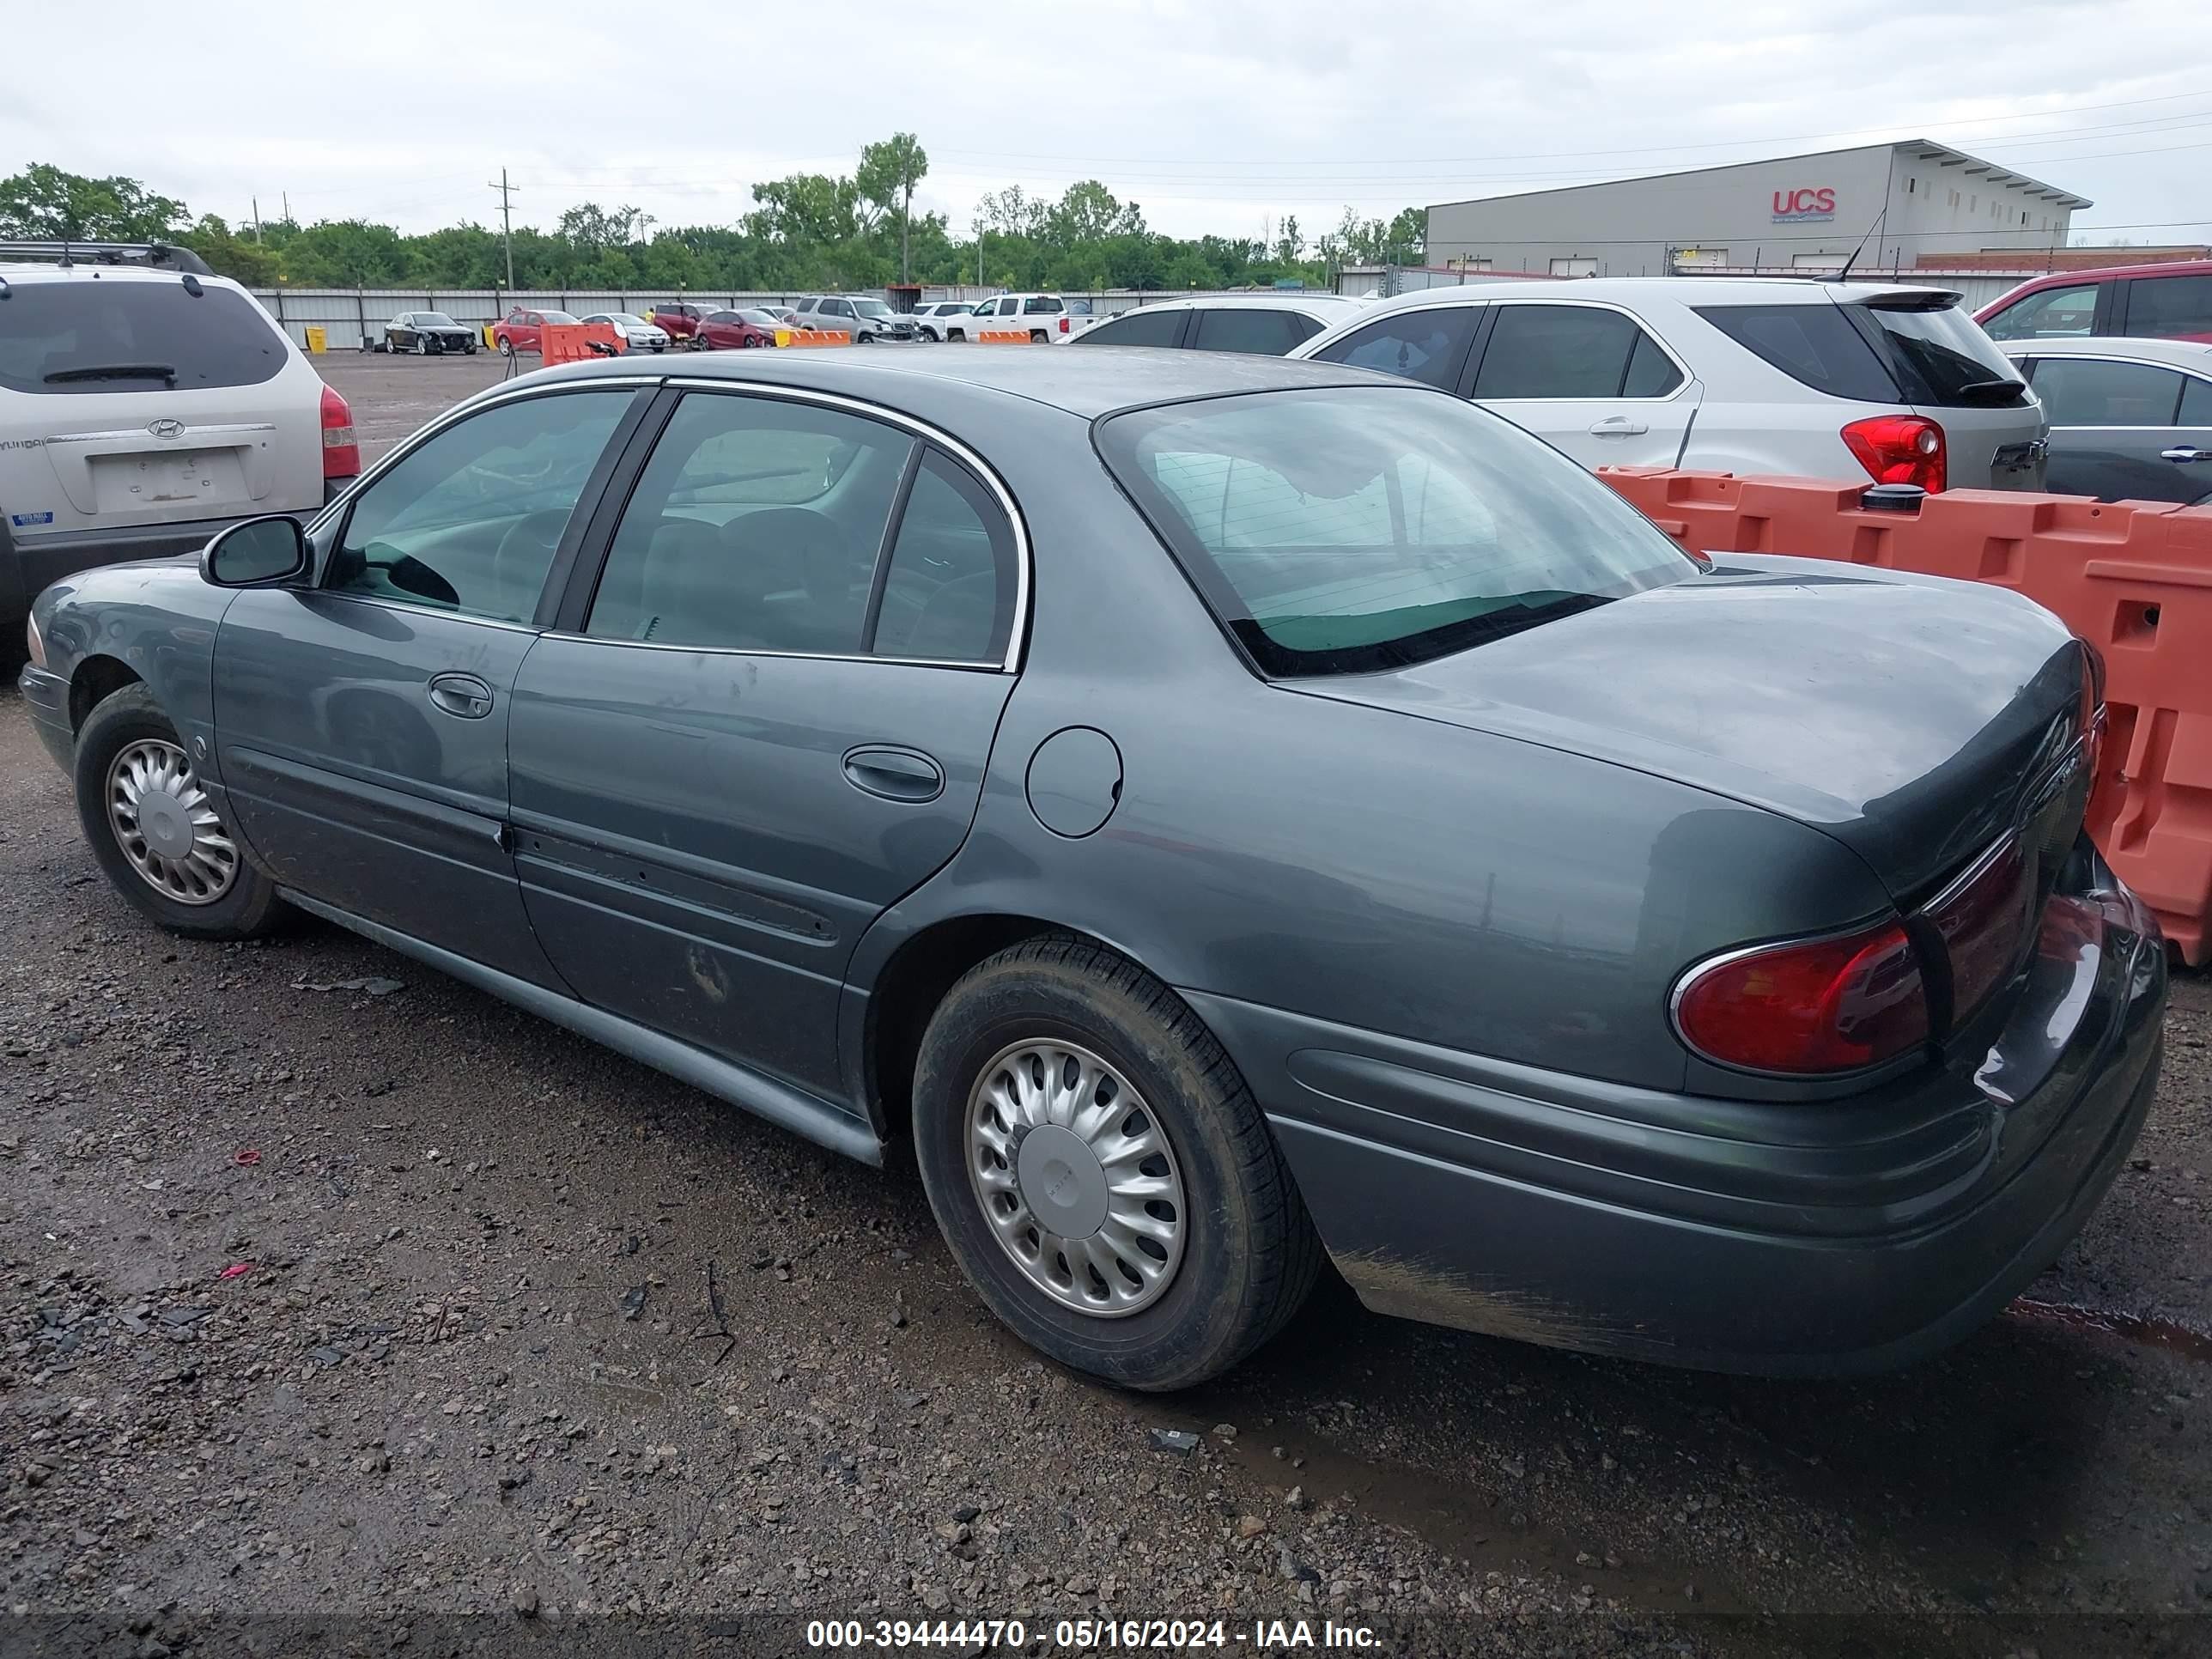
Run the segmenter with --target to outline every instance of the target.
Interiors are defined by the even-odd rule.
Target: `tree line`
[[[582,203],[562,214],[555,229],[516,226],[512,235],[513,285],[519,289],[651,291],[877,289],[896,281],[1059,290],[1228,289],[1298,280],[1320,287],[1342,265],[1420,262],[1425,213],[1410,206],[1389,220],[1362,217],[1349,206],[1334,230],[1311,236],[1290,216],[1268,238],[1167,235],[1150,229],[1139,204],[1121,201],[1100,180],[1082,179],[1052,200],[1012,186],[988,197],[967,236],[957,236],[944,215],[911,210],[928,158],[913,134],[866,145],[850,174],[802,173],[753,185],[754,207],[732,225],[665,226],[635,207]],[[498,228],[469,222],[418,234],[362,219],[232,223],[123,177],[91,179],[40,163],[0,181],[0,237],[169,241],[198,252],[216,271],[254,287],[495,289],[507,285],[507,247]]]

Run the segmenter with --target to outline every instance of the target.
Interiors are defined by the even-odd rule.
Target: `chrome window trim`
[[[1032,588],[1030,542],[1019,507],[995,470],[969,446],[926,421],[861,398],[757,380],[672,376],[665,382],[671,389],[765,397],[823,406],[890,424],[945,450],[968,467],[996,500],[1012,530],[1015,546],[1017,586],[1009,639],[995,672],[1017,673],[1028,625]],[[815,658],[831,660],[925,662],[935,665],[994,669],[988,659],[907,659],[856,653],[750,652],[732,650],[729,654]],[[608,643],[651,644],[647,641],[603,641]],[[726,649],[668,646],[675,649]]]

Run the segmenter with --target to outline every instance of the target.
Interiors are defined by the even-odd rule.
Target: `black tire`
[[[502,336],[497,337],[498,349],[504,357],[512,358],[516,355],[515,349],[511,338]]]
[[[945,337],[948,343],[965,343],[966,337],[963,328],[948,328]]]
[[[120,751],[132,742],[153,738],[184,748],[183,741],[148,689],[141,683],[118,689],[93,709],[77,735],[73,772],[81,825],[96,861],[123,896],[153,921],[172,932],[191,938],[222,940],[246,939],[272,932],[288,913],[272,882],[240,854],[232,885],[220,898],[205,904],[185,904],[157,891],[128,860],[108,817],[106,797],[109,769]]]
[[[1055,934],[1020,943],[977,965],[952,988],[927,1025],[916,1062],[914,1118],[916,1158],[934,1214],[964,1274],[991,1310],[1023,1340],[1053,1359],[1120,1386],[1157,1392],[1189,1387],[1234,1366],[1278,1332],[1304,1302],[1320,1268],[1321,1245],[1270,1129],[1234,1063],[1193,1012],[1167,987],[1120,956],[1086,940]],[[1158,1300],[1122,1317],[1095,1316],[1054,1300],[1015,1265],[988,1222],[966,1168],[968,1102],[982,1070],[1012,1044],[1031,1040],[1079,1042],[1123,1073],[1173,1148],[1188,1211],[1181,1261]]]
[[[1030,333],[1030,343],[1041,344],[1049,343],[1049,337],[1048,331],[1042,330],[1031,330]]]
[[[478,349],[477,343],[472,339],[464,343],[462,349],[464,355],[476,355]]]

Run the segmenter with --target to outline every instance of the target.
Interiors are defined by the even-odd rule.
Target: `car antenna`
[[[1861,252],[1864,251],[1867,243],[1881,228],[1886,216],[1887,205],[1886,202],[1869,231],[1849,257],[1834,280],[1839,283],[1848,281],[1850,271]]]

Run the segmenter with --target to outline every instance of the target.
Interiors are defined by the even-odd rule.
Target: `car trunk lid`
[[[1806,561],[1729,556],[1712,570],[1415,666],[1381,673],[1281,682],[1286,688],[1492,732],[1666,776],[1822,829],[1861,854],[1902,905],[1914,904],[1995,840],[2045,808],[2055,770],[2075,749],[2081,716],[2082,658],[2061,623],[2028,602],[1961,584]],[[2075,800],[2071,826],[2038,822],[2037,836],[2070,843],[2081,814]]]

